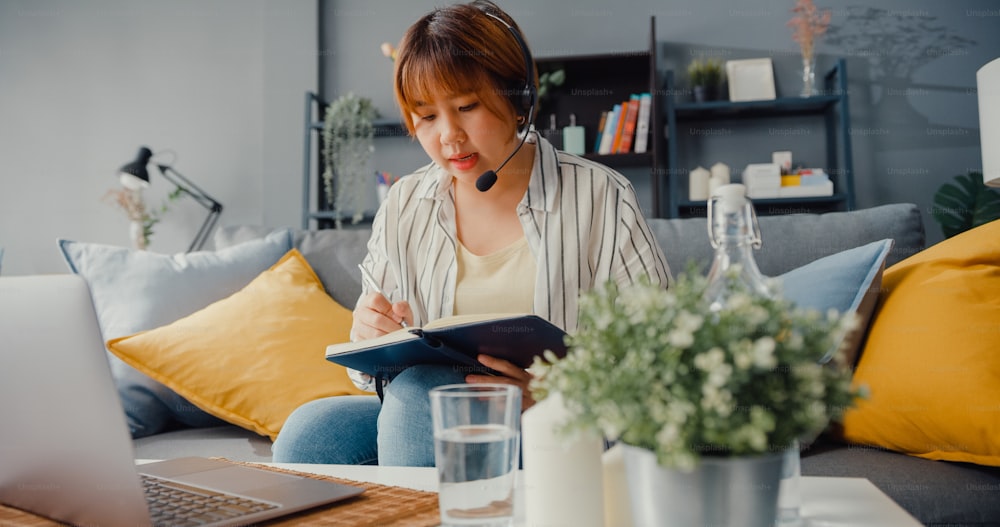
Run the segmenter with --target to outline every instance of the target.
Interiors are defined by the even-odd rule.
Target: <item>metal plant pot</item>
[[[682,527],[710,525],[714,527],[774,527],[776,518],[779,488],[784,454],[780,452],[756,457],[704,457],[697,467],[690,473],[658,466],[654,453],[648,450],[624,445],[623,449],[634,527]]]

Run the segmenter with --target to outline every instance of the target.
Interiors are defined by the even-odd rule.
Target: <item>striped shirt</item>
[[[642,275],[666,287],[671,277],[667,262],[641,212],[633,187],[623,175],[605,166],[555,149],[549,142],[535,134],[536,154],[528,188],[516,211],[529,246],[537,261],[533,312],[569,332],[576,328],[579,295],[610,279],[621,285],[632,283]],[[412,310],[416,326],[453,314],[457,276],[455,204],[452,176],[433,162],[393,184],[373,223],[373,231],[363,265],[370,270],[392,302],[406,299]],[[370,293],[366,284],[362,296]]]

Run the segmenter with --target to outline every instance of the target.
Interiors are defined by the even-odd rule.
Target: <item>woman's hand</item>
[[[533,377],[530,373],[508,361],[488,355],[481,354],[477,356],[477,360],[485,366],[499,372],[503,376],[498,376],[478,374],[470,374],[466,376],[466,382],[471,384],[480,383],[497,383],[514,385],[520,387],[522,392],[522,412],[533,406],[535,402],[530,393],[528,386]]]
[[[353,312],[353,321],[350,335],[352,341],[364,340],[376,337],[401,329],[403,320],[409,325],[414,324],[412,311],[408,303],[404,301],[390,303],[385,297],[378,293],[371,293],[360,299]]]

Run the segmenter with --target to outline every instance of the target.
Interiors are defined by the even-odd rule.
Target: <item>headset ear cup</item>
[[[535,103],[535,90],[530,86],[526,86],[523,91],[521,97],[521,101],[520,108],[524,115],[528,115],[529,111],[534,107]]]

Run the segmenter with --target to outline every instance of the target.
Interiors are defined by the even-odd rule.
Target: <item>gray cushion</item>
[[[294,230],[293,246],[301,252],[322,282],[328,294],[343,306],[353,309],[362,290],[360,272],[357,266],[367,254],[367,243],[371,234],[369,229],[330,229],[312,231]],[[261,238],[279,229],[255,226],[225,226],[216,230],[214,241],[216,248],[224,248],[253,239]]]
[[[91,293],[104,340],[127,336],[171,323],[236,292],[277,261],[291,248],[292,239],[288,229],[283,229],[271,236],[222,250],[175,254],[161,254],[108,245],[60,240],[58,245],[71,271],[85,278]],[[213,426],[221,421],[190,404],[170,389],[109,354],[112,372],[134,437],[158,433],[173,419],[192,426]]]
[[[1000,468],[929,460],[866,446],[847,446],[824,444],[802,451],[801,469],[803,476],[865,477],[922,523],[929,526],[1000,526]]]

